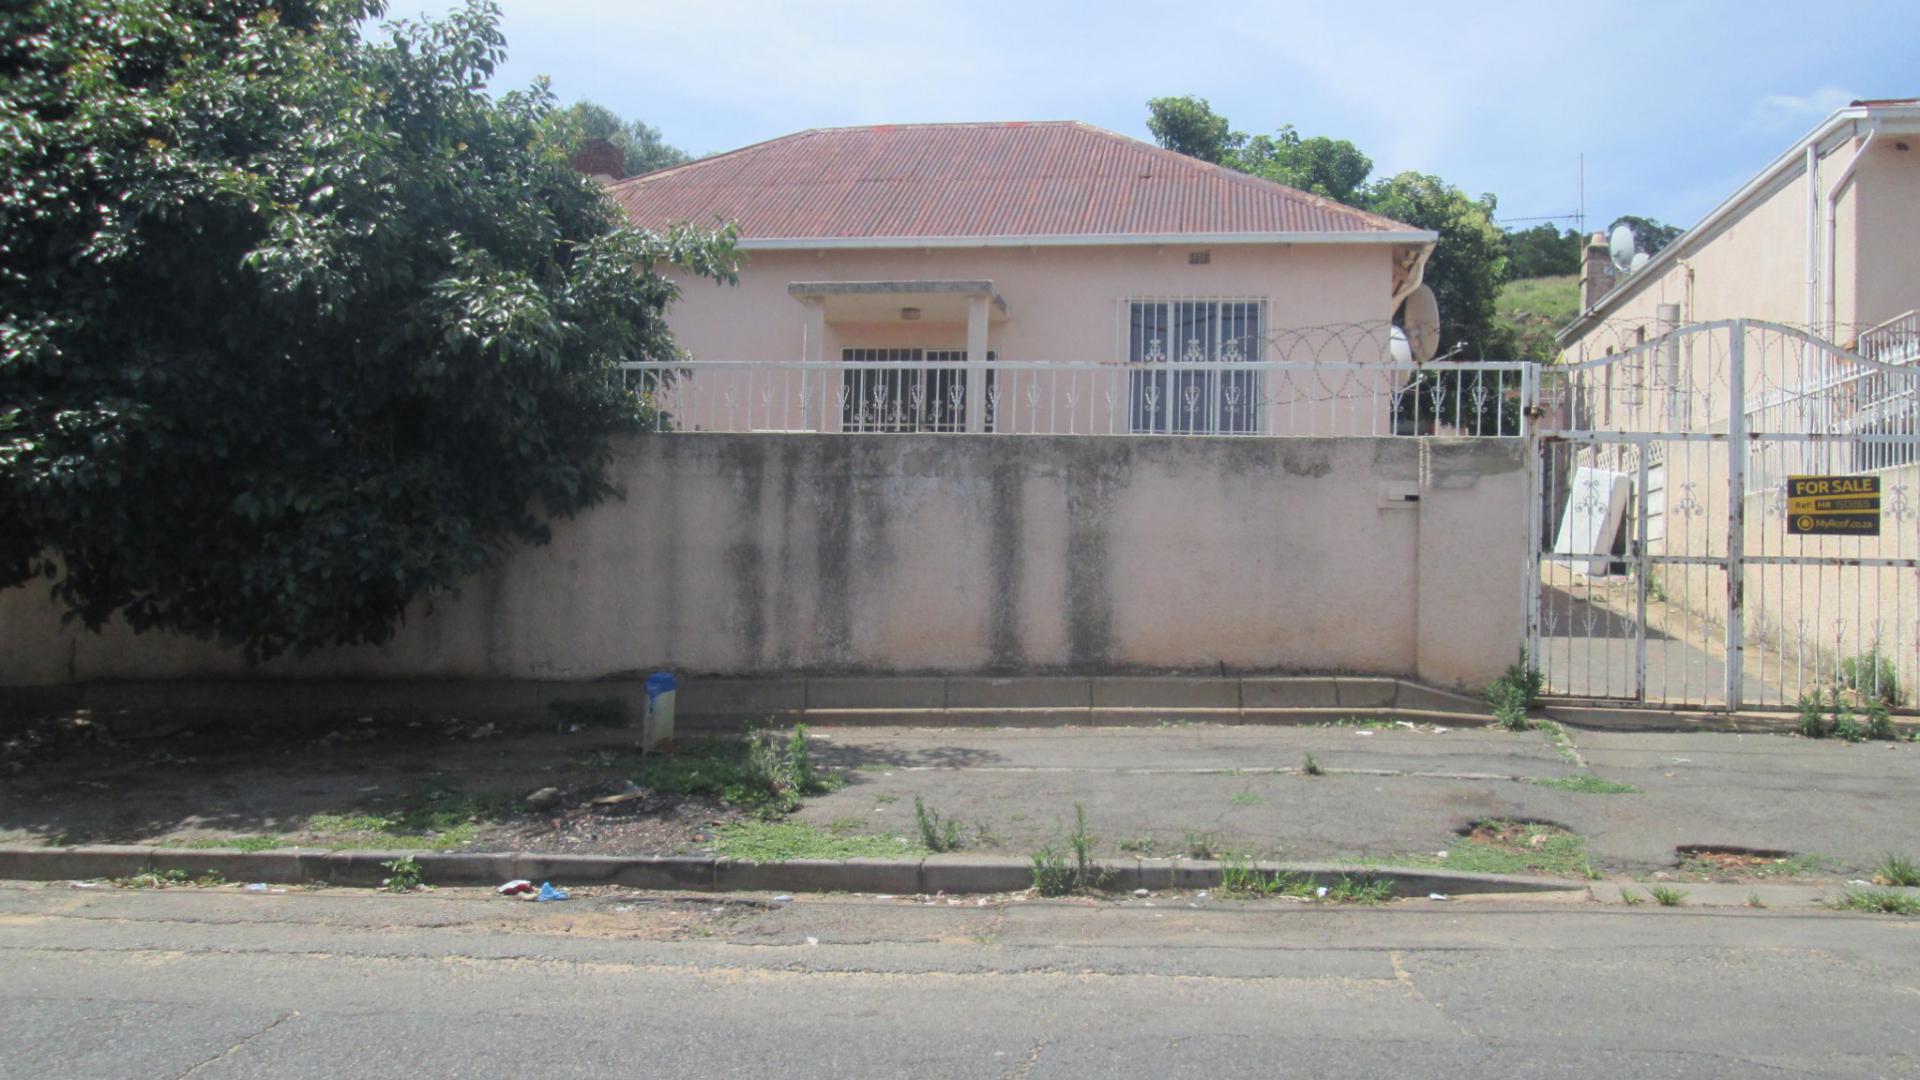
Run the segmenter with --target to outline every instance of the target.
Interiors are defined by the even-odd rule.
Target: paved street
[[[0,1077],[143,1077],[818,1076],[1022,1077],[1356,1075],[1530,1077],[1568,1073],[1633,1077],[1916,1076],[1920,1063],[1920,923],[1821,912],[1604,908],[1581,902],[1410,902],[1373,910],[1197,900],[921,903],[842,896],[769,906],[617,893],[542,906],[453,891],[400,897],[338,891],[261,896],[228,891],[123,892],[21,884],[0,887],[0,948],[9,977],[1,983]]]

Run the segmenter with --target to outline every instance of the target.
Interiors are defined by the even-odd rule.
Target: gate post
[[[1724,698],[1727,710],[1733,712],[1741,709],[1744,680],[1743,665],[1743,619],[1745,494],[1749,449],[1745,403],[1745,319],[1733,319],[1731,323],[1732,342],[1729,354],[1728,495],[1726,554],[1725,675]]]

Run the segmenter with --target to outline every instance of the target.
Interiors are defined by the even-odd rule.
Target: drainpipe
[[[1805,287],[1806,291],[1804,324],[1809,333],[1815,329],[1819,315],[1820,225],[1821,200],[1818,182],[1819,168],[1819,137],[1809,139],[1805,155],[1805,172],[1807,187],[1807,209]]]
[[[1825,308],[1824,315],[1825,337],[1834,342],[1836,328],[1837,216],[1837,202],[1851,182],[1856,167],[1873,143],[1878,133],[1878,127],[1869,130],[1864,140],[1845,165],[1827,193],[1824,249],[1825,263]]]

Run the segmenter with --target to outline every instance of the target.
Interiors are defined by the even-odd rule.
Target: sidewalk
[[[1080,803],[1100,859],[1236,857],[1319,863],[1363,861],[1502,873],[1720,880],[1841,882],[1865,876],[1887,852],[1920,857],[1920,744],[1846,744],[1778,736],[1570,731],[1565,743],[1544,732],[1422,725],[1278,727],[1195,724],[1148,728],[812,728],[813,760],[841,786],[809,798],[786,820],[828,837],[898,845],[903,855],[918,853],[915,799],[957,824],[963,854],[1025,859],[1044,846],[1062,847]],[[49,756],[0,784],[0,845],[128,844],[249,851],[280,847],[632,855],[698,855],[755,818],[719,794],[678,794],[635,785],[632,778],[698,780],[714,764],[689,740],[678,758],[638,757],[630,730],[460,735],[425,729],[270,747],[162,740],[108,754]],[[1490,819],[1544,824],[1486,829],[1477,837],[1503,849],[1496,866],[1462,834]],[[1686,860],[1690,847],[1785,853]]]
[[[1471,824],[1491,817],[1552,822],[1582,836],[1596,870],[1642,875],[1674,869],[1682,846],[1779,850],[1819,860],[1771,870],[1831,878],[1857,875],[1890,851],[1917,854],[1912,822],[1920,821],[1920,744],[1818,742],[1773,735],[1572,732],[1565,757],[1543,732],[1329,727],[1274,728],[1194,726],[1160,729],[982,731],[841,729],[820,732],[823,759],[851,772],[848,787],[809,802],[798,816],[823,827],[847,821],[913,834],[915,795],[1000,851],[1027,852],[1062,837],[1080,802],[1103,851],[1181,855],[1192,836],[1208,837],[1216,849],[1293,860],[1396,859],[1452,849]],[[1596,794],[1543,786],[1532,781],[1584,775],[1631,786],[1634,793]],[[1312,777],[1299,771],[1309,753],[1326,774]]]

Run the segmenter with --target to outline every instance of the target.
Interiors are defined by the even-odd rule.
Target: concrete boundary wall
[[[1438,686],[1479,688],[1512,661],[1523,637],[1527,485],[1523,443],[1509,439],[1125,437],[704,434],[632,437],[616,447],[615,475],[629,495],[556,526],[552,544],[518,553],[500,569],[418,609],[389,646],[332,650],[249,669],[239,654],[194,641],[110,627],[99,636],[63,629],[42,585],[0,594],[0,686],[238,679],[381,684],[409,680],[462,680],[477,701],[493,679],[510,685],[607,679],[663,667],[699,675],[808,677],[818,687],[834,676],[1326,672],[1413,678]],[[1090,709],[1102,683],[1084,680]]]

